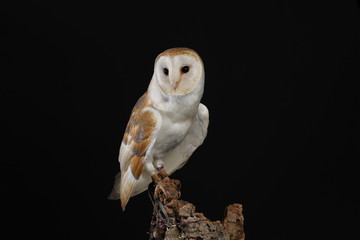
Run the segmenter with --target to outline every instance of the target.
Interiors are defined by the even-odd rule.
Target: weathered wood
[[[177,240],[181,239],[192,240],[202,239],[207,240],[215,239],[220,240],[245,240],[244,225],[244,218],[242,212],[242,205],[237,203],[227,206],[225,210],[225,218],[221,221],[211,221],[205,217],[203,213],[197,213],[194,205],[186,201],[179,199],[181,195],[180,190],[180,181],[166,177],[155,185],[154,197],[155,201],[153,214],[151,222],[150,233],[150,240]]]

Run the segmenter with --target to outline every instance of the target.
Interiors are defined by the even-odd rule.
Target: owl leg
[[[154,165],[157,171],[159,171],[163,169],[164,167],[164,161],[159,159],[155,160],[154,161]]]
[[[156,184],[162,179],[158,176],[157,171],[153,163],[151,162],[153,161],[146,161],[145,163],[145,167],[146,171],[150,174],[151,177],[153,182]]]
[[[157,175],[162,179],[169,176],[165,170],[164,167],[164,161],[162,160],[155,160],[154,164],[156,168],[157,172],[158,171]]]

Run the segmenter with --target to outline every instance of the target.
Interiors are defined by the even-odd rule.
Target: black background
[[[359,79],[359,39],[359,6],[357,1],[262,1],[240,2],[233,5],[213,3],[197,6],[192,2],[177,2],[173,5],[138,2],[124,5],[120,2],[32,1],[1,3],[1,82],[0,86],[2,130],[1,163],[1,234],[11,239],[29,237],[39,239],[146,239],[152,210],[148,195],[144,193],[131,199],[124,213],[119,202],[107,200],[119,167],[117,157],[122,135],[133,105],[146,89],[152,74],[154,59],[162,51],[170,47],[184,46],[192,48],[200,54],[205,64],[206,80],[203,102],[210,110],[210,122],[208,135],[204,143],[193,155],[187,165],[172,176],[182,181],[182,198],[196,205],[198,210],[214,221],[222,219],[225,206],[236,202],[244,205],[246,239],[352,239],[359,225],[359,172],[355,162],[359,160],[359,89],[355,84]]]

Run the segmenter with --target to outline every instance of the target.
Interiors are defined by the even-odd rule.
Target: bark
[[[188,240],[196,240],[200,239],[209,240],[213,239],[222,240],[245,240],[244,225],[244,218],[242,212],[242,205],[237,203],[227,206],[225,210],[224,219],[220,221],[211,221],[205,217],[203,213],[197,213],[194,205],[186,201],[180,199],[180,181],[166,177],[156,184],[154,192],[154,207],[150,230],[150,240],[177,240],[181,239]]]

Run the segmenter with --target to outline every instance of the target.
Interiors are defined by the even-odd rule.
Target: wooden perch
[[[150,230],[150,240],[180,240],[178,239],[195,240],[201,239],[208,240],[214,239],[221,240],[245,240],[245,235],[243,227],[244,221],[241,204],[232,204],[225,208],[225,218],[221,221],[211,221],[205,217],[203,213],[197,213],[194,205],[190,203],[180,199],[180,181],[166,177],[156,184],[154,192],[154,207]]]

